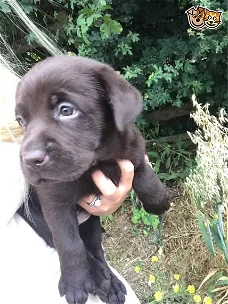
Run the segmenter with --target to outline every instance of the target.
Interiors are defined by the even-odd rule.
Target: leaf
[[[217,227],[217,225],[215,221],[214,223],[212,223],[211,227],[211,231],[215,242],[219,249],[223,251],[223,248],[221,240],[219,234]]]
[[[166,169],[169,169],[171,161],[171,156],[169,156],[166,161],[166,165],[165,163]]]
[[[171,174],[165,173],[158,173],[159,178],[163,180],[169,180],[175,178],[176,176],[174,173],[173,176]]]
[[[37,6],[34,4],[25,4],[23,5],[22,5],[24,10],[26,14],[29,14],[34,11],[37,11]]]
[[[220,204],[218,204],[217,207],[218,221],[221,233],[222,233],[223,237],[225,236],[224,233],[224,228],[223,219],[222,212],[223,206]]]
[[[215,251],[213,243],[210,234],[209,236],[210,231],[210,227],[211,226],[207,225],[208,227],[206,228],[201,218],[199,211],[197,209],[197,217],[199,224],[200,229],[205,243],[208,248],[209,252],[213,255],[215,254]]]
[[[92,24],[94,19],[94,15],[89,16],[86,20],[86,22],[89,28]]]
[[[224,277],[220,277],[218,280],[217,279],[216,286],[225,286],[223,285],[228,286],[228,277],[222,276]]]
[[[1,10],[5,13],[10,13],[11,11],[11,10],[8,4],[7,4],[3,2],[1,3],[0,4],[0,10]]]
[[[153,227],[155,231],[158,227],[159,225],[159,220],[158,216],[151,214],[150,213],[149,218],[150,223]]]
[[[215,270],[211,270],[209,273],[204,279],[201,283],[198,289],[200,289],[203,285],[204,284],[213,276],[217,273],[215,272],[218,272],[218,269],[213,269]]]
[[[106,4],[107,4],[105,0],[99,0],[98,2],[99,6],[106,6]]]
[[[36,41],[37,38],[33,32],[31,32],[27,37],[27,41],[30,46],[32,43],[32,42]]]
[[[107,38],[111,37],[112,34],[118,34],[122,32],[123,28],[122,28],[121,24],[114,20],[111,20],[110,18],[101,25],[100,30],[104,37]]]
[[[148,156],[156,158],[160,158],[160,156],[158,152],[154,151],[149,151],[147,154]]]
[[[222,246],[222,250],[225,256],[226,262],[227,264],[228,262],[228,250],[227,245],[224,239],[224,236],[223,236],[219,226],[217,225],[218,232],[220,237]]]

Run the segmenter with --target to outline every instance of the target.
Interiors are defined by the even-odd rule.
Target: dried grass
[[[164,224],[164,248],[163,253],[159,262],[159,271],[172,275],[177,272],[188,284],[193,284],[197,287],[212,269],[224,266],[223,260],[211,256],[208,251],[202,239],[194,212],[194,209],[186,195],[184,194],[181,186],[170,189],[172,200],[172,207],[167,214]],[[110,262],[129,283],[141,300],[145,300],[146,296],[150,294],[151,290],[147,284],[149,274],[154,274],[154,265],[151,261],[151,256],[157,254],[157,246],[150,241],[154,236],[147,237],[140,233],[136,236],[132,236],[131,209],[129,204],[125,211],[119,211],[115,214],[114,221],[109,224],[104,235],[104,245],[107,256]],[[141,260],[142,272],[138,274],[134,271],[137,260]]]

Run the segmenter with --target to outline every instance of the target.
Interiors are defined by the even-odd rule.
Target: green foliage
[[[212,0],[190,1],[165,1],[129,0],[125,1],[97,0],[90,1],[86,0],[57,0],[55,5],[48,1],[21,0],[21,4],[29,15],[45,29],[55,21],[60,11],[64,10],[68,16],[68,20],[63,29],[52,33],[63,49],[82,56],[88,56],[113,65],[115,69],[121,72],[125,78],[129,80],[142,92],[144,99],[144,110],[149,111],[167,104],[180,107],[182,103],[188,101],[193,93],[197,95],[203,103],[208,102],[217,108],[227,106],[227,49],[228,43],[227,30],[228,18],[227,5],[225,0],[219,2]],[[198,31],[191,29],[188,23],[185,10],[195,4],[200,4],[211,9],[223,10],[222,23],[216,30],[204,30]],[[11,18],[12,13],[6,0],[0,2],[0,11]],[[3,26],[6,36],[10,36],[11,28],[7,26]],[[13,25],[15,29],[18,33],[18,28]],[[141,120],[146,124],[147,120]]]
[[[7,0],[2,0],[0,3],[0,11],[4,12],[5,13],[10,13],[11,11],[11,10],[8,4],[7,5]]]
[[[155,304],[159,303],[164,304],[185,303],[188,304],[199,303],[203,303],[207,304],[212,303],[212,292],[209,292],[206,294],[200,290],[196,290],[195,285],[187,285],[184,279],[177,274],[174,274],[162,269],[162,263],[163,257],[152,256],[151,261],[153,264],[153,273],[148,273],[146,268],[141,265],[142,264],[140,260],[136,261],[135,268],[136,275],[144,275],[147,279],[147,283],[151,289],[151,291],[145,298],[146,303],[151,304]],[[226,280],[224,278],[223,282]]]
[[[107,229],[111,222],[113,222],[114,218],[115,217],[111,214],[112,215],[102,216],[100,218],[101,223],[102,227],[106,230]]]
[[[217,251],[221,252],[224,259],[228,264],[228,236],[225,230],[225,217],[227,217],[226,211],[228,206],[228,147],[228,128],[225,126],[228,122],[228,118],[223,108],[220,112],[217,118],[209,114],[208,105],[202,108],[193,96],[193,101],[197,111],[192,115],[199,128],[194,134],[191,134],[192,141],[197,145],[196,166],[192,171],[185,184],[188,192],[192,201],[195,205],[197,210],[197,217],[204,241],[211,253],[215,255]]]
[[[156,215],[150,214],[148,214],[142,207],[140,208],[135,208],[133,209],[133,213],[132,220],[133,224],[139,224],[144,223],[142,224],[148,227],[152,227],[155,231],[158,227],[159,223],[158,217]],[[147,234],[148,232],[146,231],[143,233]]]
[[[187,176],[194,165],[193,153],[186,149],[183,142],[180,137],[180,139],[175,147],[171,145],[166,143],[159,143],[159,141],[153,144],[153,149],[147,153],[153,166],[155,172],[158,174],[159,178],[166,181],[171,180],[178,180],[183,179]]]
[[[150,140],[152,137],[153,142],[148,150],[147,154],[153,167],[154,171],[158,174],[159,178],[165,181],[182,180],[188,176],[190,172],[190,170],[194,168],[195,164],[194,157],[194,149],[189,144],[182,140],[180,135],[177,142],[172,144],[160,142],[158,137],[159,131],[159,124],[152,130],[143,129],[144,136]]]
[[[90,57],[110,64],[142,92],[144,111],[140,118],[136,122],[141,129],[152,127],[144,114],[157,108],[169,105],[179,107],[190,100],[192,93],[196,94],[202,104],[209,102],[215,111],[221,107],[226,108],[228,104],[227,81],[227,56],[228,38],[227,34],[228,16],[226,0],[220,1],[208,0],[194,1],[186,0],[182,1],[130,0],[125,1],[117,0],[67,0],[47,1],[21,0],[20,3],[31,19],[58,42],[62,50],[82,56]],[[157,142],[149,153],[150,159],[159,175],[163,180],[173,180],[185,177],[194,164],[191,159],[191,154],[182,144],[179,140],[177,147]],[[30,33],[26,35],[24,27],[18,26],[19,19],[11,9],[7,0],[1,0],[0,5],[0,30],[5,36],[19,58],[27,62],[25,66],[30,66],[49,55],[40,48],[36,47],[19,55],[16,40],[21,41],[23,37],[27,38],[27,45],[34,45],[34,35]],[[190,28],[185,10],[192,6],[200,4],[210,9],[223,10],[222,23],[217,29],[196,31]],[[67,16],[64,26],[56,29],[57,19],[63,11]]]
[[[129,195],[128,199],[131,201],[132,205],[131,214],[132,212],[131,220],[133,224],[132,229],[132,234],[135,236],[143,233],[143,235],[150,238],[150,242],[157,245],[161,246],[163,241],[162,228],[163,223],[161,223],[158,216],[153,214],[147,213],[143,207],[142,203],[139,200],[134,190],[132,190]],[[123,204],[121,208],[121,210],[125,212],[127,211],[126,207],[127,206]]]

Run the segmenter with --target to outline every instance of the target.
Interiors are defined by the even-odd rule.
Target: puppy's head
[[[119,76],[110,66],[86,58],[67,56],[58,56],[49,58],[35,65],[22,79],[18,87],[16,95],[16,118],[23,128],[25,134],[21,145],[20,156],[22,169],[25,176],[31,184],[36,185],[43,181],[56,182],[72,181],[80,177],[98,159],[97,151],[104,143],[108,131],[124,132],[127,127],[140,113],[142,109],[142,102],[140,93],[126,81]]]

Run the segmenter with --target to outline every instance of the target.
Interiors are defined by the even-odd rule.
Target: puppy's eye
[[[62,103],[58,105],[58,115],[60,118],[69,117],[74,117],[78,116],[80,112],[79,111],[79,110],[75,108],[75,106],[69,103]]]
[[[20,126],[24,128],[25,124],[25,123],[22,117],[18,116],[17,115],[16,120],[19,124]]]
[[[59,114],[63,116],[70,116],[74,114],[75,111],[76,110],[69,106],[61,106],[59,110]]]

